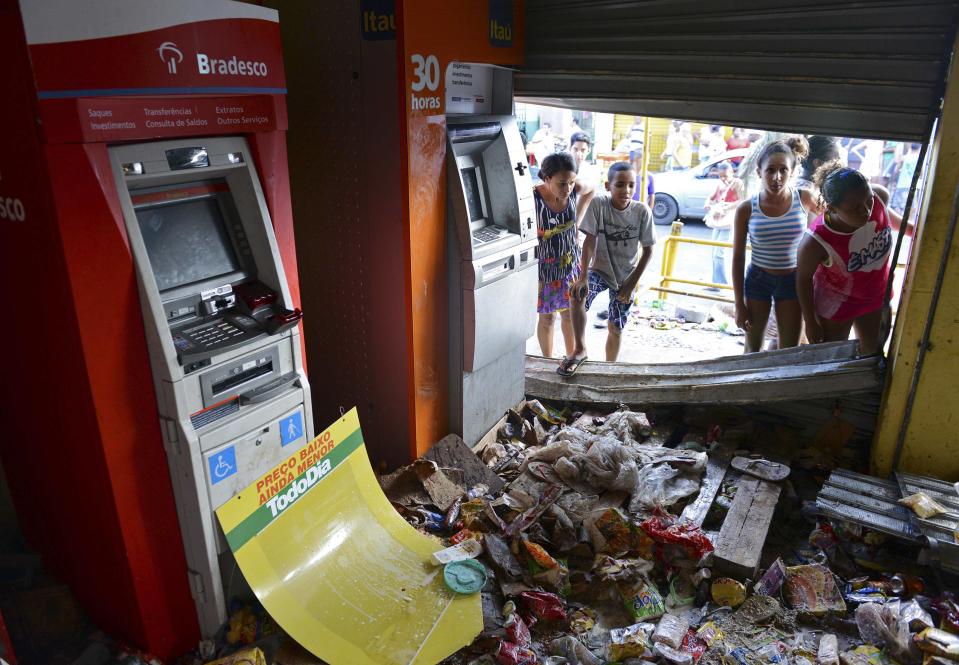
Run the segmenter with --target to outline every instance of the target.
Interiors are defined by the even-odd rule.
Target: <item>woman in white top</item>
[[[802,326],[802,313],[796,290],[796,270],[798,245],[807,226],[808,212],[818,207],[809,191],[793,188],[790,184],[793,173],[808,152],[808,142],[800,136],[766,144],[757,158],[757,170],[763,184],[760,194],[739,204],[734,221],[732,270],[737,323],[746,333],[745,352],[761,351],[770,312],[774,304],[779,335],[779,348],[797,346]],[[744,269],[747,239],[752,252],[749,270]]]

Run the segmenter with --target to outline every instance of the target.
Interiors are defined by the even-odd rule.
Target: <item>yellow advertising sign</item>
[[[431,565],[430,556],[442,545],[414,529],[398,515],[380,489],[367,457],[356,409],[352,410],[311,442],[215,511],[243,574],[267,611],[292,638],[330,665],[424,665],[436,663],[473,640],[483,627],[479,595],[461,596],[445,587],[441,568]]]

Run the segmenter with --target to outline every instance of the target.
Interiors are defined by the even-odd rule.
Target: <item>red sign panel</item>
[[[176,25],[148,31],[84,40],[29,44],[34,75],[40,99],[100,96],[212,93],[264,93],[285,94],[285,79],[278,23],[259,19],[231,18]]]

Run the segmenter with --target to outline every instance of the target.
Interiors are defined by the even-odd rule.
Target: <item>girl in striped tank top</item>
[[[732,269],[737,323],[746,333],[745,352],[761,351],[770,312],[774,304],[779,335],[779,348],[796,346],[801,332],[802,314],[796,291],[797,248],[807,226],[808,212],[817,207],[814,197],[807,191],[790,187],[790,179],[809,149],[805,138],[796,137],[771,143],[764,147],[757,158],[757,170],[762,182],[762,191],[755,197],[740,204],[735,215]],[[744,269],[747,239],[752,251],[749,269]]]
[[[576,180],[576,168],[572,156],[567,153],[555,153],[546,157],[541,164],[539,175],[543,182],[534,188],[534,196],[539,244],[537,251],[539,278],[537,337],[544,357],[552,357],[554,323],[557,311],[560,317],[567,357],[573,353],[574,335],[570,309],[570,288],[577,280],[580,254],[577,242],[578,216],[593,197],[593,188]]]

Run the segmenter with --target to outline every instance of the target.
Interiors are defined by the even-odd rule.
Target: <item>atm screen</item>
[[[136,210],[137,219],[159,290],[163,292],[171,289],[239,271],[241,267],[235,252],[218,201],[214,195],[186,200],[143,207]]]
[[[477,222],[485,218],[482,192],[480,188],[478,169],[477,167],[469,167],[461,170],[462,181],[464,186],[469,216],[471,222]]]

